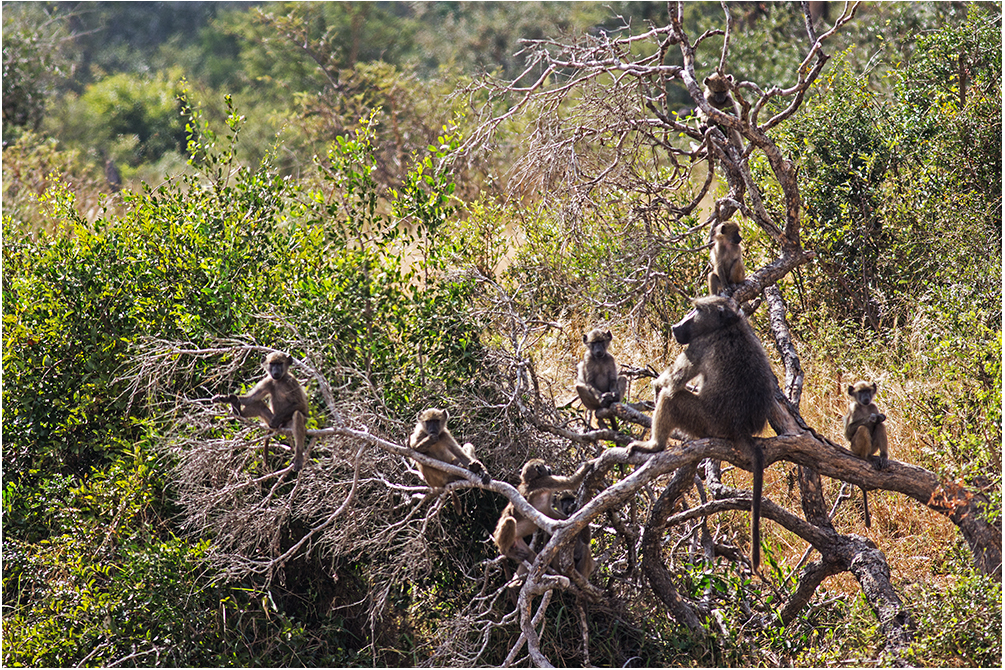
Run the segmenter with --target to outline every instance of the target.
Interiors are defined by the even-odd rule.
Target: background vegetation
[[[442,627],[469,604],[479,585],[469,577],[495,552],[486,539],[503,502],[485,491],[466,491],[464,518],[444,506],[438,523],[422,527],[422,566],[391,570],[398,547],[313,546],[276,574],[227,573],[220,538],[194,527],[177,479],[183,456],[166,437],[164,396],[151,401],[129,385],[136,353],[153,340],[183,341],[198,349],[225,340],[287,348],[327,373],[345,413],[400,444],[418,409],[447,405],[495,477],[511,481],[529,455],[568,465],[580,456],[500,408],[507,333],[498,327],[499,291],[512,298],[505,309],[548,327],[525,344],[542,386],[560,398],[571,390],[580,332],[598,322],[612,327],[619,362],[659,369],[673,356],[667,326],[684,310],[685,300],[668,292],[635,311],[623,292],[632,239],[620,233],[632,198],[611,198],[577,217],[561,195],[525,188],[513,171],[536,120],[516,118],[500,131],[490,152],[469,156],[447,173],[437,166],[470,133],[478,105],[505,103],[456,94],[480,74],[514,78],[523,71],[519,39],[637,31],[666,19],[666,3],[8,3],[3,5],[3,664],[7,666],[126,665],[374,665],[458,664],[439,644]],[[845,386],[858,378],[878,379],[895,457],[984,490],[1001,509],[1001,11],[996,3],[866,3],[797,116],[774,139],[798,161],[805,236],[819,258],[783,282],[807,380],[801,410],[809,425],[840,443]],[[768,636],[742,633],[743,610],[722,611],[732,635],[706,647],[688,639],[639,582],[620,608],[589,612],[591,662],[603,665],[866,665],[881,657],[876,618],[847,575],[829,580],[799,621]],[[1000,667],[1001,584],[974,571],[962,539],[949,522],[888,492],[872,496],[872,538],[885,554],[918,625],[913,661],[926,665]],[[739,27],[730,44],[735,76],[784,86],[802,55],[790,48],[803,24],[789,3],[732,3]],[[555,662],[582,664],[573,598],[551,605],[544,643]],[[223,356],[172,380],[166,396],[205,398],[220,390],[201,383]],[[703,254],[664,260],[671,283],[701,291]],[[694,34],[722,20],[718,3],[687,3],[687,19]],[[796,502],[784,463],[766,473],[766,493],[783,504]],[[500,627],[480,663],[501,663],[519,631]],[[307,514],[292,514],[276,532],[284,550],[313,522]],[[777,534],[770,560],[793,567],[803,551]],[[749,587],[743,574],[726,571],[714,587],[732,595]],[[678,567],[697,594],[713,579],[702,566]],[[845,504],[834,523],[864,535],[858,508]],[[252,357],[232,384],[249,383],[260,371]],[[765,242],[750,231],[748,257],[766,253]],[[308,385],[313,408],[326,405],[316,386]],[[613,579],[614,566],[600,566],[598,584]]]

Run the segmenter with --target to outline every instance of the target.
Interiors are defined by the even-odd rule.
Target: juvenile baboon
[[[727,221],[717,225],[712,232],[713,246],[710,253],[710,261],[712,269],[707,278],[710,295],[717,295],[729,285],[742,283],[745,278],[745,269],[743,264],[741,244],[742,240],[738,224],[732,221]]]
[[[466,468],[480,477],[483,484],[488,484],[491,478],[482,464],[475,456],[474,447],[471,443],[466,443],[461,447],[446,426],[450,415],[445,409],[429,408],[420,413],[413,431],[409,439],[409,447],[418,452],[432,457],[440,461]],[[457,481],[461,478],[430,466],[416,462],[421,478],[433,489],[441,489],[451,482]],[[454,506],[457,511],[461,512],[460,503],[456,495],[452,492]]]
[[[887,418],[873,401],[878,388],[875,382],[859,381],[849,387],[847,392],[853,399],[844,418],[845,434],[850,443],[852,452],[858,457],[868,461],[878,451],[880,455],[878,461],[873,461],[873,466],[877,469],[885,469],[888,457],[888,447],[886,430],[883,423]],[[869,514],[866,489],[862,488],[864,518],[866,527],[871,527],[871,519]]]
[[[594,329],[583,335],[583,341],[587,348],[582,361],[578,363],[576,389],[583,404],[590,413],[594,412],[598,409],[607,407],[622,400],[626,392],[628,379],[624,376],[619,376],[616,361],[608,351],[612,336],[609,330]],[[611,422],[612,429],[616,429],[617,425],[612,417]]]
[[[692,438],[714,437],[745,443],[752,455],[753,497],[751,516],[751,560],[755,571],[759,565],[759,524],[764,461],[761,446],[751,437],[763,429],[774,400],[774,391],[777,384],[762,345],[732,300],[718,295],[694,299],[692,310],[671,329],[675,339],[686,348],[656,382],[657,402],[652,421],[652,438],[647,442],[632,442],[628,451],[656,452],[664,450],[671,434],[676,428]],[[701,377],[696,393],[687,389],[688,383]]]
[[[714,72],[703,80],[704,87],[703,94],[709,105],[720,111],[734,116],[739,119],[741,115],[741,108],[731,94],[731,88],[736,84],[732,75],[723,75],[718,72]],[[742,149],[742,138],[737,131],[723,126],[719,126],[726,136],[738,149]],[[713,122],[708,115],[699,108],[698,113],[701,123],[706,126]]]
[[[576,490],[593,467],[588,463],[583,463],[571,477],[553,475],[549,466],[542,459],[531,459],[525,463],[521,471],[518,491],[530,504],[543,514],[554,519],[568,518],[553,506],[552,497],[555,492]],[[501,554],[520,562],[524,561],[533,562],[537,555],[526,542],[525,537],[533,534],[538,527],[533,521],[525,517],[509,502],[502,512],[493,535],[493,539]]]
[[[288,371],[293,359],[283,352],[273,351],[264,360],[266,375],[246,396],[239,396],[235,394],[217,395],[212,398],[212,402],[229,402],[236,415],[248,418],[259,417],[272,429],[289,427],[293,429],[295,449],[293,471],[298,472],[302,469],[305,457],[304,448],[306,437],[306,420],[309,415],[309,409],[307,397],[301,385]]]
[[[588,525],[578,534],[573,547],[573,568],[588,580],[595,567],[595,563],[590,549],[592,534]],[[577,509],[576,497],[570,493],[566,492],[558,495],[555,500],[554,505],[561,518],[566,519],[573,515]],[[559,570],[557,556],[552,566]]]

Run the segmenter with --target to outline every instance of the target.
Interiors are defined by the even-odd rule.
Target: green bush
[[[320,638],[258,584],[206,584],[208,537],[194,542],[172,535],[174,508],[166,480],[172,464],[154,458],[146,445],[157,441],[159,415],[132,395],[126,381],[135,347],[147,336],[205,345],[221,338],[247,337],[278,347],[293,336],[279,321],[321,332],[320,368],[362,370],[335,385],[350,392],[362,383],[378,391],[385,411],[409,415],[429,397],[429,386],[449,394],[472,383],[481,364],[478,330],[468,311],[472,285],[443,275],[441,261],[432,253],[413,268],[404,265],[405,241],[398,222],[381,211],[409,212],[419,233],[432,236],[451,212],[451,182],[429,162],[416,171],[416,185],[401,195],[381,191],[370,177],[374,163],[366,127],[332,146],[317,190],[298,186],[265,163],[254,170],[235,167],[234,153],[242,118],[232,110],[224,133],[211,132],[198,111],[187,107],[193,174],[138,193],[124,193],[124,214],[88,225],[75,210],[74,194],[65,186],[48,189],[41,204],[58,223],[54,232],[32,234],[23,222],[4,216],[3,395],[5,665],[102,664],[126,657],[138,664],[200,665],[305,664],[345,665],[362,643],[331,612],[318,615],[317,626],[330,631]],[[189,382],[179,378],[175,392],[190,393]]]
[[[181,88],[182,71],[176,68],[151,76],[123,73],[112,75],[87,86],[79,97],[69,95],[58,117],[49,121],[59,128],[59,137],[84,149],[96,149],[105,152],[122,164],[134,167],[142,163],[153,162],[169,151],[181,152],[185,145],[185,125],[178,99]]]

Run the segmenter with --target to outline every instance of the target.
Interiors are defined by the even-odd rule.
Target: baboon
[[[238,396],[234,394],[217,395],[212,398],[212,402],[229,402],[237,416],[249,418],[259,417],[272,429],[290,427],[293,431],[295,450],[293,465],[293,471],[298,472],[302,469],[305,457],[304,450],[306,439],[306,420],[309,415],[309,409],[307,397],[301,385],[289,371],[293,358],[283,352],[273,351],[265,358],[264,367],[267,373],[246,396]],[[269,405],[264,401],[269,398]]]
[[[738,224],[732,221],[727,221],[717,225],[712,231],[713,246],[710,253],[710,261],[712,269],[707,278],[710,295],[717,295],[729,285],[742,283],[745,278],[745,269],[743,264],[741,244],[742,240]]]
[[[745,443],[752,455],[753,493],[751,516],[751,560],[755,571],[759,565],[759,524],[764,461],[761,446],[751,437],[763,429],[774,400],[774,393],[777,383],[762,345],[732,299],[717,295],[693,299],[693,307],[683,319],[671,328],[677,343],[687,346],[671,367],[656,380],[657,401],[652,421],[652,438],[647,442],[634,442],[629,445],[629,453],[636,451],[656,452],[664,450],[672,433],[676,428],[692,438],[714,437]],[[700,377],[697,392],[688,391],[687,384]]]
[[[595,562],[592,556],[590,548],[592,535],[588,525],[578,534],[573,547],[573,566],[587,581],[595,568]],[[566,519],[573,515],[577,509],[576,497],[568,491],[557,496],[554,503],[555,510],[560,514],[560,518]],[[557,558],[553,563],[554,569],[559,569]]]
[[[588,463],[583,463],[571,477],[553,475],[550,467],[541,459],[534,458],[526,462],[522,468],[518,488],[519,493],[534,507],[543,514],[554,519],[562,519],[568,517],[554,507],[552,497],[555,492],[576,490],[593,467]],[[524,538],[534,533],[538,527],[533,521],[525,517],[510,502],[502,512],[493,535],[493,539],[501,554],[520,562],[524,561],[533,562],[536,555]]]
[[[734,115],[738,120],[741,116],[741,109],[739,105],[734,99],[730,92],[735,83],[733,75],[723,75],[718,72],[714,72],[703,80],[704,87],[703,94],[709,105],[722,112]],[[718,126],[737,148],[742,150],[743,145],[741,136],[737,131],[723,126]],[[698,107],[698,113],[701,123],[706,126],[713,122],[709,116]]]
[[[448,411],[430,407],[417,416],[417,422],[409,439],[409,447],[418,452],[432,457],[440,461],[466,468],[480,477],[483,484],[488,484],[491,479],[484,466],[475,456],[474,447],[471,443],[459,444],[447,428]],[[433,489],[441,489],[451,482],[462,479],[430,466],[416,462],[421,478]],[[451,492],[456,511],[461,512],[460,503],[455,493]]]
[[[613,335],[608,331],[594,329],[583,335],[583,341],[587,348],[583,360],[577,364],[576,390],[584,406],[591,413],[601,408],[605,408],[623,399],[627,388],[628,377],[618,375],[618,369],[614,357],[607,351]],[[610,426],[616,430],[617,424],[612,417]]]
[[[853,399],[844,418],[845,434],[850,443],[852,452],[860,458],[868,461],[878,450],[879,454],[879,461],[873,461],[873,466],[877,469],[886,469],[888,454],[887,434],[883,423],[886,419],[873,400],[877,390],[876,382],[859,381],[849,387],[847,392]],[[864,519],[866,527],[871,527],[871,519],[869,514],[866,489],[862,487]]]

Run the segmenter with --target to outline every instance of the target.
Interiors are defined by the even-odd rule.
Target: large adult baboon
[[[860,458],[868,461],[878,451],[880,455],[878,461],[872,461],[875,469],[884,469],[887,463],[888,455],[887,433],[884,424],[886,416],[880,412],[873,400],[878,388],[875,382],[859,381],[848,387],[848,394],[853,399],[844,418],[845,434],[850,443],[852,452]],[[864,519],[866,527],[872,527],[868,506],[866,490],[862,487]]]
[[[264,364],[267,374],[246,396],[238,396],[234,394],[217,395],[212,398],[212,402],[230,402],[236,415],[248,418],[259,417],[272,429],[291,427],[293,432],[295,448],[293,471],[298,472],[302,469],[305,457],[304,448],[306,437],[306,420],[309,415],[309,409],[307,397],[301,385],[289,371],[293,359],[283,352],[273,351],[265,359]],[[264,401],[269,398],[269,405]]]
[[[583,360],[577,366],[576,390],[584,406],[591,413],[622,400],[627,389],[627,377],[618,375],[618,369],[614,357],[607,351],[612,338],[611,332],[594,329],[583,335],[583,341],[587,348]],[[612,417],[610,426],[615,430],[617,425]]]
[[[774,393],[777,383],[760,342],[732,299],[719,296],[710,296],[693,300],[693,309],[671,329],[675,339],[686,348],[671,367],[657,379],[657,401],[652,423],[652,436],[649,442],[632,442],[628,451],[662,451],[676,428],[692,438],[714,437],[745,443],[752,455],[753,497],[751,516],[751,560],[755,571],[759,565],[759,523],[764,461],[762,449],[752,436],[763,429],[774,400]],[[700,376],[701,380],[696,393],[687,389],[687,384]]]

